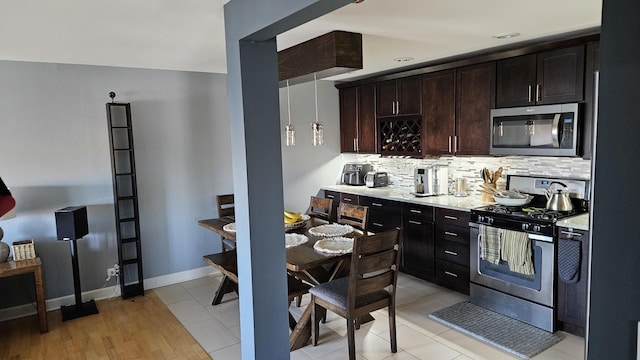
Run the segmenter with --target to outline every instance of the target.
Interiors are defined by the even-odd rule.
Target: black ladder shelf
[[[111,92],[109,95],[113,101],[106,104],[107,117],[108,121],[115,206],[116,229],[118,245],[118,252],[120,271],[120,286],[122,299],[144,294],[141,247],[135,164],[130,103],[114,103],[115,93]]]

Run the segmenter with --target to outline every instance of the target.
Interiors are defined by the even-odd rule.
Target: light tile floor
[[[381,360],[385,359],[406,360],[424,359],[435,360],[502,360],[519,358],[458,332],[428,318],[429,313],[467,299],[466,296],[404,274],[400,274],[397,295],[397,329],[398,351],[395,355],[390,352],[388,323],[385,311],[381,310],[372,314],[377,320],[363,325],[356,332],[356,344],[357,358],[361,360]],[[221,279],[221,275],[212,275],[202,278],[160,288],[154,290],[177,318],[214,360],[240,360],[240,326],[237,295],[228,293],[218,306],[211,306],[213,294]],[[308,345],[291,353],[291,360],[321,359],[326,360],[345,359],[347,355],[346,320],[328,312],[327,323],[321,324],[319,344],[315,347]],[[534,360],[584,360],[584,339],[565,333],[559,333],[565,338],[559,343],[535,357]],[[292,311],[298,316],[309,301],[309,295],[305,295],[300,309],[292,305]]]

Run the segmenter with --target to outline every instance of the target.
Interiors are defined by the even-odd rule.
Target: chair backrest
[[[359,237],[354,239],[349,278],[349,286],[347,302],[348,309],[353,310],[357,304],[363,303],[363,299],[368,299],[364,303],[370,303],[382,300],[394,301],[397,281],[397,275],[399,271],[401,242],[401,230],[397,228],[372,235]]]
[[[218,195],[216,196],[218,212],[218,217],[231,216],[235,216],[234,203],[234,194],[225,194],[223,195]]]
[[[366,231],[366,227],[368,214],[368,207],[359,205],[355,205],[341,202],[338,208],[337,222],[341,224],[347,224],[352,226],[362,231]]]
[[[333,200],[332,199],[316,197],[315,196],[311,196],[309,208],[307,212],[308,215],[328,221],[331,217],[332,213]]]

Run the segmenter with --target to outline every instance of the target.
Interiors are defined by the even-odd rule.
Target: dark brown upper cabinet
[[[374,153],[376,149],[375,89],[374,84],[340,89],[339,93],[340,105],[340,124],[341,152],[351,152]]]
[[[599,70],[599,42],[594,42],[587,44],[586,49],[585,87],[584,122],[582,137],[583,149],[583,159],[591,159],[593,150],[593,130],[595,123],[595,104],[597,103],[596,74]]]
[[[423,116],[423,124],[422,133],[424,153],[432,155],[453,154],[453,142],[455,134],[455,69],[451,69],[432,73],[424,74],[422,80],[423,108],[422,112]]]
[[[421,110],[421,75],[397,79],[384,81],[376,83],[376,113],[377,117],[382,117],[404,115],[411,115],[420,114]]]
[[[584,68],[585,64],[584,46],[581,45],[562,49],[504,59],[497,62],[497,96],[496,103],[497,107],[509,107],[548,104],[581,101],[584,97]]]
[[[456,109],[455,134],[452,144],[453,153],[457,155],[488,155],[490,142],[490,111],[495,106],[496,90],[496,63],[492,61],[463,67],[456,69]]]

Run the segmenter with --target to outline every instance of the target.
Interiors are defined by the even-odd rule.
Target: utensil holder
[[[484,192],[482,192],[481,195],[482,196],[481,198],[483,202],[495,202],[495,200],[493,196],[488,194]],[[494,183],[484,183],[484,185],[494,189],[496,189],[496,184]]]

